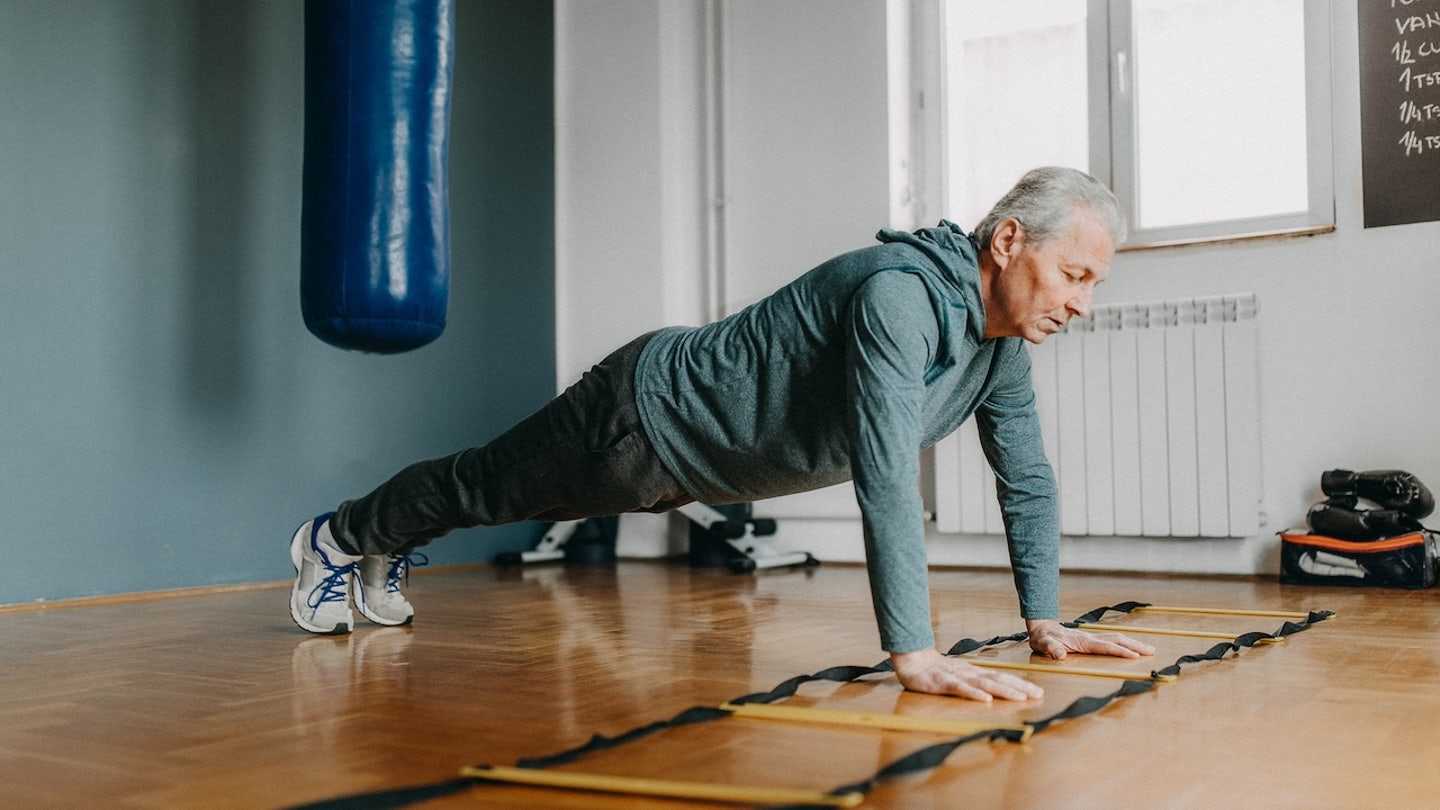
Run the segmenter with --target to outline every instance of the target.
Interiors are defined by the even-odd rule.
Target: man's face
[[[1072,317],[1088,315],[1095,287],[1107,278],[1114,248],[1108,229],[1099,218],[1087,209],[1078,209],[1071,218],[1068,228],[1038,245],[1026,240],[1023,229],[1013,220],[1006,220],[997,230],[990,250],[1001,269],[987,304],[987,337],[1018,336],[1036,345],[1059,331]]]

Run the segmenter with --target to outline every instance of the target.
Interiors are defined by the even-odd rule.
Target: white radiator
[[[1257,534],[1261,521],[1257,298],[1252,294],[1097,307],[1039,346],[1030,346],[1038,410],[1048,455],[1056,473],[1060,492],[1062,534],[1082,536],[1189,537],[1243,537]],[[1002,534],[1003,526],[995,497],[995,484],[971,421],[935,448],[935,509],[938,531],[949,533]]]

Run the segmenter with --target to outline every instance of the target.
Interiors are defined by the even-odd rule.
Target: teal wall
[[[303,69],[302,5],[299,1],[0,0],[0,560],[0,604],[291,577],[286,543],[298,522],[371,488],[405,463],[482,442],[524,416],[554,393],[553,11],[549,0],[460,0],[457,15],[455,92],[451,135],[452,285],[449,326],[437,343],[407,354],[383,357],[338,351],[309,336],[300,319],[298,295]],[[432,564],[480,560],[531,544],[539,527],[524,525],[459,532],[431,547]]]

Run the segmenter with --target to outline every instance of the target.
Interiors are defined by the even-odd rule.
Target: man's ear
[[[990,250],[998,266],[1003,269],[1024,245],[1024,233],[1023,228],[1017,219],[1010,217],[1002,220],[992,232]]]

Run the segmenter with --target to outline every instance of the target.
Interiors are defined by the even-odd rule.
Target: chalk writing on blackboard
[[[1365,227],[1370,227],[1440,220],[1440,0],[1358,0]]]

